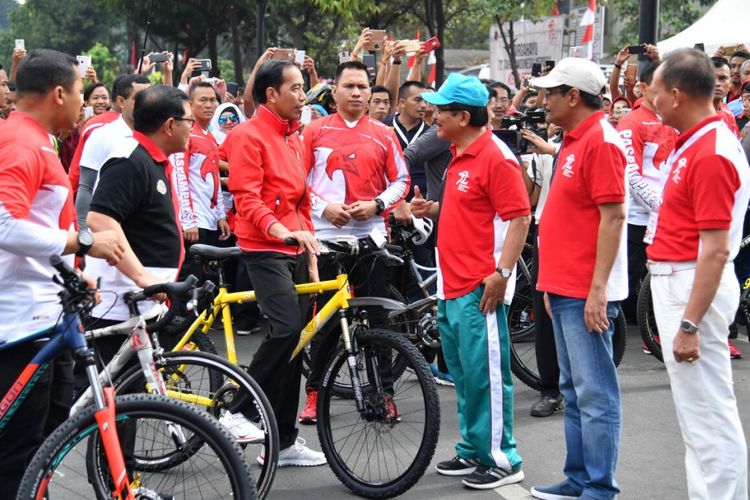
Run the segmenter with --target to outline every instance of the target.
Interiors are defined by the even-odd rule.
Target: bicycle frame
[[[238,364],[231,313],[227,305],[255,302],[256,296],[254,291],[237,292],[229,292],[226,285],[222,284],[217,295],[212,302],[212,308],[204,310],[174,347],[173,350],[180,350],[185,347],[194,333],[200,329],[205,335],[209,332],[216,318],[221,317],[224,328],[227,356],[230,362]],[[292,359],[298,355],[336,312],[347,310],[352,297],[348,284],[348,275],[340,274],[333,280],[310,283],[299,284],[295,286],[295,290],[298,295],[308,295],[332,291],[335,292],[332,298],[324,305],[304,328],[301,333],[299,342],[292,354]],[[351,340],[346,318],[342,316],[342,329],[345,347],[350,350]]]
[[[96,409],[95,416],[107,459],[112,475],[114,488],[113,495],[118,498],[134,499],[134,495],[131,491],[115,421],[116,414],[114,392],[111,387],[103,388],[97,375],[92,351],[87,348],[80,321],[76,313],[65,313],[60,323],[53,328],[36,333],[28,338],[0,346],[1,350],[24,343],[49,338],[48,342],[31,360],[5,395],[0,404],[0,429],[6,426],[20,405],[34,387],[39,378],[48,367],[51,360],[64,350],[72,350],[79,356],[85,359],[86,371],[92,391],[91,397],[94,401]]]

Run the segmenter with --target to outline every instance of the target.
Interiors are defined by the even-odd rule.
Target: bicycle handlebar
[[[404,260],[390,252],[402,253],[403,249],[397,245],[385,244],[382,248],[378,248],[370,238],[359,239],[352,237],[350,239],[335,241],[318,239],[318,242],[325,248],[322,250],[328,250],[336,253],[353,256],[358,255],[367,251],[374,253],[380,254],[393,261],[403,264]],[[298,241],[292,237],[284,239],[284,244],[291,246],[298,246]]]

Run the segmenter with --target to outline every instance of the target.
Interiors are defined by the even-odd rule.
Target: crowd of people
[[[319,77],[312,57],[294,63],[271,47],[258,60],[244,89],[202,72],[199,60],[189,59],[176,86],[171,80],[173,58],[168,53],[163,84],[153,85],[145,74],[156,67],[147,56],[135,73],[118,76],[110,89],[98,81],[93,66],[80,75],[75,58],[51,50],[15,51],[10,77],[0,68],[0,150],[4,159],[0,166],[0,309],[8,320],[1,326],[0,391],[4,394],[39,347],[21,343],[28,334],[53,326],[60,310],[47,257],[65,254],[107,291],[89,321],[103,327],[129,318],[122,293],[195,274],[205,279],[204,270],[185,254],[191,245],[238,246],[244,253],[229,276],[236,290],[254,289],[268,330],[247,370],[269,396],[281,438],[279,466],[319,466],[327,460],[298,437],[298,424],[315,424],[318,386],[338,336],[332,324],[316,340],[300,412],[301,357],[289,360],[310,310],[309,298],[295,294],[294,284],[334,278],[338,264],[320,252],[318,240],[388,234],[389,214],[406,226],[421,218],[434,219],[437,230],[425,244],[412,249],[419,264],[438,267],[438,322],[442,348],[430,365],[438,382],[455,387],[460,435],[453,458],[437,463],[437,473],[461,477],[468,488],[487,489],[523,481],[522,459],[514,435],[508,308],[514,294],[516,263],[527,240],[533,241],[532,275],[537,359],[543,389],[530,414],[544,418],[564,409],[566,456],[563,482],[530,489],[539,499],[610,499],[620,492],[616,478],[622,423],[619,383],[612,355],[612,333],[620,301],[630,316],[639,285],[649,271],[661,340],[683,437],[690,498],[747,499],[747,452],[733,391],[730,359],[743,355],[731,342],[741,280],[749,274],[750,259],[737,256],[750,194],[750,54],[745,48],[710,58],[695,49],[678,50],[663,58],[649,45],[637,72],[619,76],[628,59],[627,47],[618,53],[609,83],[596,63],[567,57],[514,91],[505,84],[452,73],[437,91],[423,82],[422,64],[430,48],[422,44],[404,82],[401,64],[408,58],[405,42],[387,42],[374,49],[374,31],[366,29],[328,84]],[[65,419],[79,382],[70,356],[48,369],[0,435],[0,490],[14,495],[27,461],[45,436]],[[374,252],[343,262],[357,295],[387,297],[391,272]],[[263,433],[239,410],[219,420],[239,442],[256,440]],[[259,329],[259,310],[244,306],[233,311],[238,334],[248,334]],[[388,353],[380,353],[384,393],[394,392]],[[97,342],[106,363],[124,340],[115,336]],[[388,327],[384,310],[368,308],[372,327]],[[360,60],[368,48],[379,54],[374,69]],[[389,418],[402,419],[394,401],[385,395]]]

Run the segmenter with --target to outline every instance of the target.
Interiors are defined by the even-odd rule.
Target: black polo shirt
[[[145,135],[134,131],[134,137],[138,144],[128,156],[108,160],[101,169],[100,179],[94,193],[90,210],[104,214],[119,222],[130,245],[142,265],[147,268],[180,268],[184,253],[181,230],[176,215],[176,205],[171,182],[171,166],[165,154]]]
[[[432,127],[425,122],[420,120],[419,124],[407,131],[398,119],[399,113],[391,117],[386,119],[385,123],[393,128],[403,151],[405,152],[408,146],[417,140],[423,134]],[[410,190],[407,196],[407,201],[413,197],[414,186],[419,186],[420,190],[423,194],[427,192],[425,166],[423,163],[408,164],[411,181]]]

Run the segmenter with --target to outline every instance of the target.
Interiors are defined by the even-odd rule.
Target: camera
[[[544,110],[537,110],[533,111],[529,111],[525,114],[520,114],[505,116],[501,122],[501,129],[492,132],[507,145],[515,155],[527,154],[531,143],[522,136],[521,129],[528,129],[543,139],[547,141],[547,126],[545,114]]]

